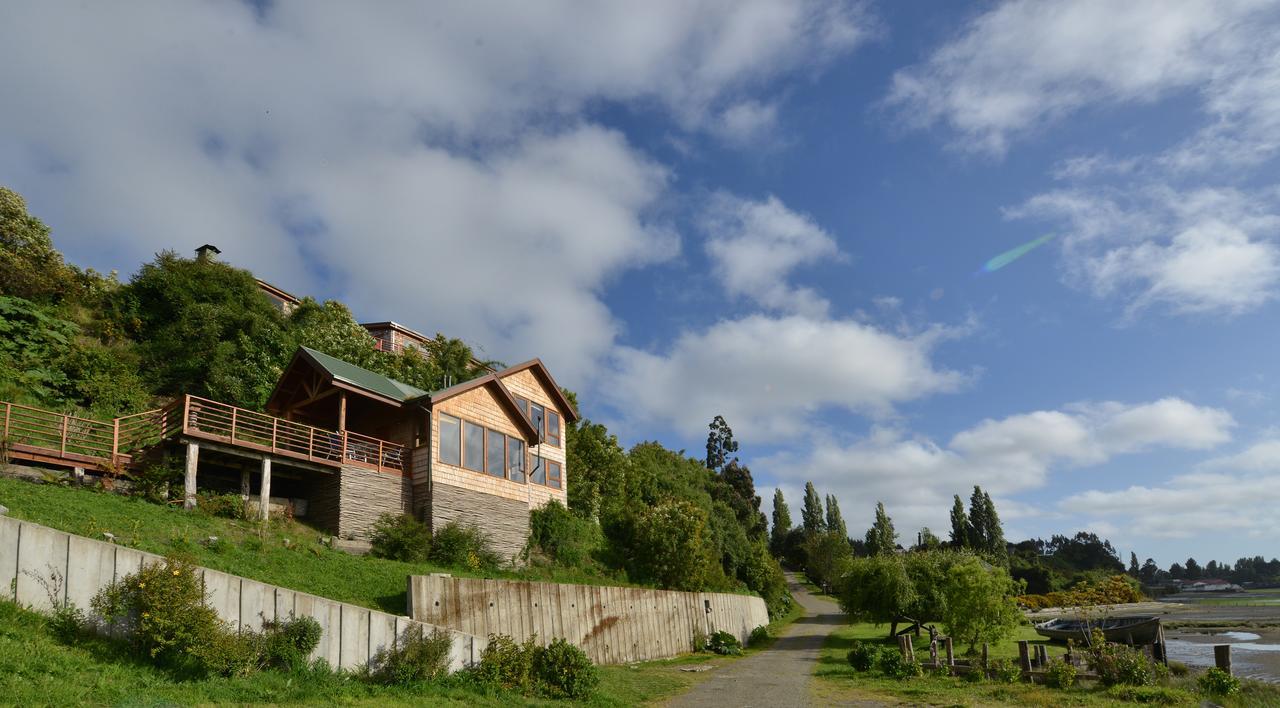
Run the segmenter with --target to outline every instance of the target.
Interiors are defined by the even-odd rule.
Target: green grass
[[[848,664],[846,656],[855,641],[880,643],[889,646],[897,646],[887,639],[888,627],[865,624],[855,624],[840,628],[828,637],[815,672],[817,679],[815,689],[818,702],[832,704],[860,700],[905,701],[913,705],[950,706],[1132,706],[1135,702],[1118,697],[1123,689],[1108,690],[1092,684],[1061,690],[1027,684],[1000,684],[989,681],[970,683],[958,677],[931,675],[903,681],[884,677],[875,671],[858,673]],[[1234,708],[1249,708],[1280,704],[1280,686],[1245,680],[1241,694],[1222,700],[1221,704]],[[1018,654],[1017,640],[1025,639],[1043,643],[1030,626],[1023,626],[1008,640],[991,646],[989,654],[992,658],[1016,658]],[[1181,700],[1173,705],[1198,706],[1203,697],[1196,694],[1194,678],[1174,679],[1169,687]],[[928,658],[928,635],[915,642],[917,658]],[[1050,657],[1056,657],[1066,652],[1064,646],[1049,644]],[[960,654],[965,648],[957,646],[955,651]]]
[[[127,704],[134,705],[221,703],[266,703],[328,705],[408,705],[473,706],[553,705],[557,702],[515,695],[453,679],[442,684],[407,687],[389,687],[367,684],[351,675],[320,672],[289,674],[267,671],[241,678],[193,678],[176,676],[132,655],[127,646],[100,637],[82,637],[67,645],[52,637],[43,616],[0,600],[0,704],[15,705]],[[708,661],[704,655],[632,666],[600,667],[601,683],[595,697],[581,704],[590,706],[617,707],[649,703],[673,695],[707,675],[681,672],[679,667]]]
[[[1244,607],[1271,607],[1280,606],[1280,591],[1251,591],[1242,595],[1230,596],[1193,597],[1188,594],[1183,594],[1175,596],[1178,600],[1193,605]]]
[[[269,526],[193,513],[111,493],[0,477],[0,504],[8,507],[11,516],[102,541],[104,531],[114,534],[117,543],[158,554],[183,554],[199,565],[336,600],[399,614],[406,612],[407,575],[447,572],[456,576],[518,579],[568,583],[627,585],[616,578],[567,569],[538,567],[519,571],[474,571],[425,563],[408,563],[354,555],[327,547],[320,541],[326,534],[298,521],[273,520]],[[202,543],[212,535],[221,541],[213,549]]]

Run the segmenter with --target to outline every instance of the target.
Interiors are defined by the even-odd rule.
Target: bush
[[[529,543],[531,548],[536,548],[556,563],[567,567],[584,568],[592,564],[593,554],[602,544],[602,536],[599,526],[593,521],[574,514],[556,499],[530,512],[530,530]]]
[[[725,631],[717,631],[711,635],[707,646],[713,652],[720,655],[742,655],[742,647],[737,637],[730,633]]]
[[[176,460],[144,464],[141,468],[132,473],[133,491],[149,501],[162,504],[168,499],[171,488],[179,483],[183,475],[183,471]]]
[[[533,679],[533,668],[536,656],[542,650],[534,642],[532,638],[521,644],[508,635],[496,635],[490,634],[488,644],[482,652],[475,674],[482,681],[496,685],[506,689],[525,693],[534,688]]]
[[[886,647],[881,651],[877,661],[877,667],[885,676],[895,678],[900,680],[922,676],[923,670],[919,664],[903,656],[900,651]]]
[[[1190,672],[1188,665],[1182,662],[1174,661],[1170,661],[1168,664],[1168,668],[1172,676],[1181,677],[1187,676]]]
[[[1089,658],[1090,667],[1098,674],[1100,682],[1105,686],[1123,685],[1134,686],[1149,686],[1155,684],[1155,677],[1151,663],[1143,653],[1135,649],[1117,644],[1102,642],[1095,644]]]
[[[1182,705],[1191,702],[1192,696],[1186,691],[1174,688],[1159,686],[1137,686],[1117,685],[1108,690],[1107,695],[1122,701],[1145,704],[1166,705]]]
[[[768,627],[761,625],[753,629],[749,636],[749,647],[767,641],[771,636]]]
[[[55,638],[64,643],[71,644],[85,633],[88,621],[83,611],[74,605],[66,604],[57,607],[48,621],[49,629]]]
[[[114,624],[124,631],[136,648],[153,658],[166,663],[181,663],[197,648],[220,639],[229,631],[213,610],[206,604],[203,588],[193,566],[174,558],[166,558],[163,562],[143,565],[139,570],[102,589],[91,601],[92,609],[105,620]]]
[[[375,522],[370,539],[371,545],[370,554],[375,557],[408,562],[421,562],[427,559],[431,551],[432,536],[426,525],[409,515],[384,513]]]
[[[988,672],[992,680],[1001,683],[1013,684],[1019,682],[1022,677],[1022,672],[1020,667],[1014,662],[1008,659],[994,659],[989,662]]]
[[[429,559],[443,565],[465,567],[474,570],[497,568],[501,562],[498,556],[492,549],[489,537],[475,525],[464,526],[455,522],[451,522],[436,531],[432,540]]]
[[[247,508],[245,502],[239,494],[206,494],[200,496],[197,502],[197,509],[208,515],[221,518],[238,519],[242,520],[248,518]]]
[[[260,636],[259,661],[261,666],[287,671],[296,671],[307,667],[310,654],[318,645],[322,635],[322,629],[318,621],[308,616],[295,617],[291,616],[288,620],[264,621],[263,630]]]
[[[1052,688],[1063,689],[1071,688],[1075,683],[1077,678],[1077,670],[1074,665],[1065,661],[1051,662],[1045,672],[1045,684]]]
[[[700,630],[695,630],[692,637],[691,646],[692,652],[699,653],[707,650],[708,638],[706,634]]]
[[[425,632],[422,625],[413,624],[403,632],[394,646],[382,650],[370,661],[367,671],[370,679],[379,683],[401,685],[434,680],[447,675],[450,664],[450,657],[453,639],[451,634],[438,628],[433,628],[429,635]]]
[[[1197,678],[1197,683],[1202,692],[1215,696],[1227,696],[1237,693],[1240,689],[1240,680],[1220,668],[1213,667]]]
[[[879,648],[874,645],[864,643],[856,640],[847,655],[848,662],[856,671],[863,672],[869,671],[875,665],[879,652]]]
[[[548,646],[534,653],[533,672],[542,693],[552,698],[562,698],[581,699],[589,697],[594,691],[599,682],[599,678],[597,670],[583,650],[562,639],[556,639]]]

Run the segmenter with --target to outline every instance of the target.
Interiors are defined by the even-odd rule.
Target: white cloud
[[[1160,185],[1130,190],[1075,189],[1057,190],[1037,195],[1018,207],[1005,211],[1009,218],[1046,220],[1057,224],[1066,232],[1061,240],[1069,281],[1089,289],[1098,297],[1117,296],[1126,301],[1129,315],[1160,305],[1178,313],[1237,314],[1251,310],[1274,298],[1280,273],[1280,252],[1274,240],[1280,235],[1280,202],[1274,189],[1246,192],[1234,189],[1209,189],[1175,190]]]
[[[5,177],[54,228],[58,244],[78,260],[99,266],[131,265],[166,247],[185,251],[205,241],[219,245],[228,258],[291,290],[315,293],[323,280],[336,280],[361,314],[464,337],[502,359],[544,356],[567,385],[581,385],[612,342],[617,325],[599,293],[609,277],[674,253],[675,239],[654,212],[667,192],[667,172],[614,133],[587,122],[586,107],[609,101],[659,108],[687,130],[709,130],[779,76],[817,71],[863,42],[872,25],[861,4],[776,0],[585,5],[569,2],[350,5],[279,0],[258,17],[247,3],[137,3],[124,6],[37,1],[6,7],[0,39],[0,87],[6,107],[0,154]]]
[[[927,525],[937,533],[947,528],[952,494],[960,494],[966,501],[973,485],[979,485],[996,498],[999,511],[1012,519],[1042,516],[1046,513],[1011,496],[1043,486],[1054,469],[1098,465],[1115,457],[1157,447],[1196,450],[1212,448],[1229,440],[1235,420],[1224,410],[1195,405],[1174,397],[1140,404],[1111,402],[1070,404],[1061,410],[1036,411],[983,421],[954,435],[945,446],[923,437],[883,427],[864,438],[850,443],[818,439],[808,454],[784,453],[753,462],[757,472],[765,471],[782,481],[783,491],[802,488],[805,481],[812,481],[824,493],[836,493],[851,529],[870,524],[870,512],[876,501],[883,501],[903,534]]]
[[[764,103],[754,100],[748,100],[731,105],[720,114],[714,131],[728,142],[742,146],[752,145],[756,146],[775,129],[778,121],[778,106],[774,103]]]
[[[1280,113],[1280,103],[1265,97],[1266,73],[1258,70],[1258,59],[1277,49],[1275,4],[1264,0],[1139,0],[1120,4],[1103,0],[1005,1],[972,19],[955,38],[935,51],[926,62],[897,72],[887,102],[920,127],[945,122],[957,135],[961,148],[1000,155],[1012,140],[1094,104],[1147,103],[1186,89],[1203,89],[1207,108],[1219,118],[1219,124],[1264,126]]]
[[[772,195],[763,201],[753,201],[718,192],[711,197],[699,218],[699,226],[707,235],[706,250],[713,263],[713,273],[731,297],[746,297],[771,310],[796,313],[812,317],[825,317],[830,304],[810,288],[792,286],[786,279],[796,267],[839,257],[840,253],[834,238],[805,215],[794,212]]]
[[[956,331],[938,327],[909,337],[891,334],[870,325],[847,320],[816,319],[797,315],[777,317],[754,315],[719,322],[704,330],[686,332],[661,354],[624,347],[617,349],[604,396],[635,421],[661,421],[685,430],[697,430],[715,415],[724,415],[742,437],[766,441],[791,437],[809,430],[812,416],[823,408],[834,408],[886,416],[897,403],[955,389],[966,380],[961,373],[936,367],[929,356],[940,338],[955,335]]]

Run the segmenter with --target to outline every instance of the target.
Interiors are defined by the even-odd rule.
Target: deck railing
[[[118,418],[110,422],[97,421],[0,401],[0,440],[12,450],[21,452],[28,449],[64,459],[116,466],[131,462],[133,454],[179,435],[208,439],[282,456],[330,465],[354,464],[389,472],[404,472],[404,446],[348,431],[333,431],[306,425],[199,397],[187,395],[163,408]]]

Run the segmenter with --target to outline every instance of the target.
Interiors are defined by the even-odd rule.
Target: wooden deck
[[[393,474],[405,474],[405,446],[348,431],[335,431],[309,426],[207,399],[188,395],[161,408],[115,419],[108,423],[0,401],[0,445],[9,458],[122,472],[142,452],[166,440],[184,437],[196,440],[204,439],[281,458],[301,460],[333,467],[353,465]]]

